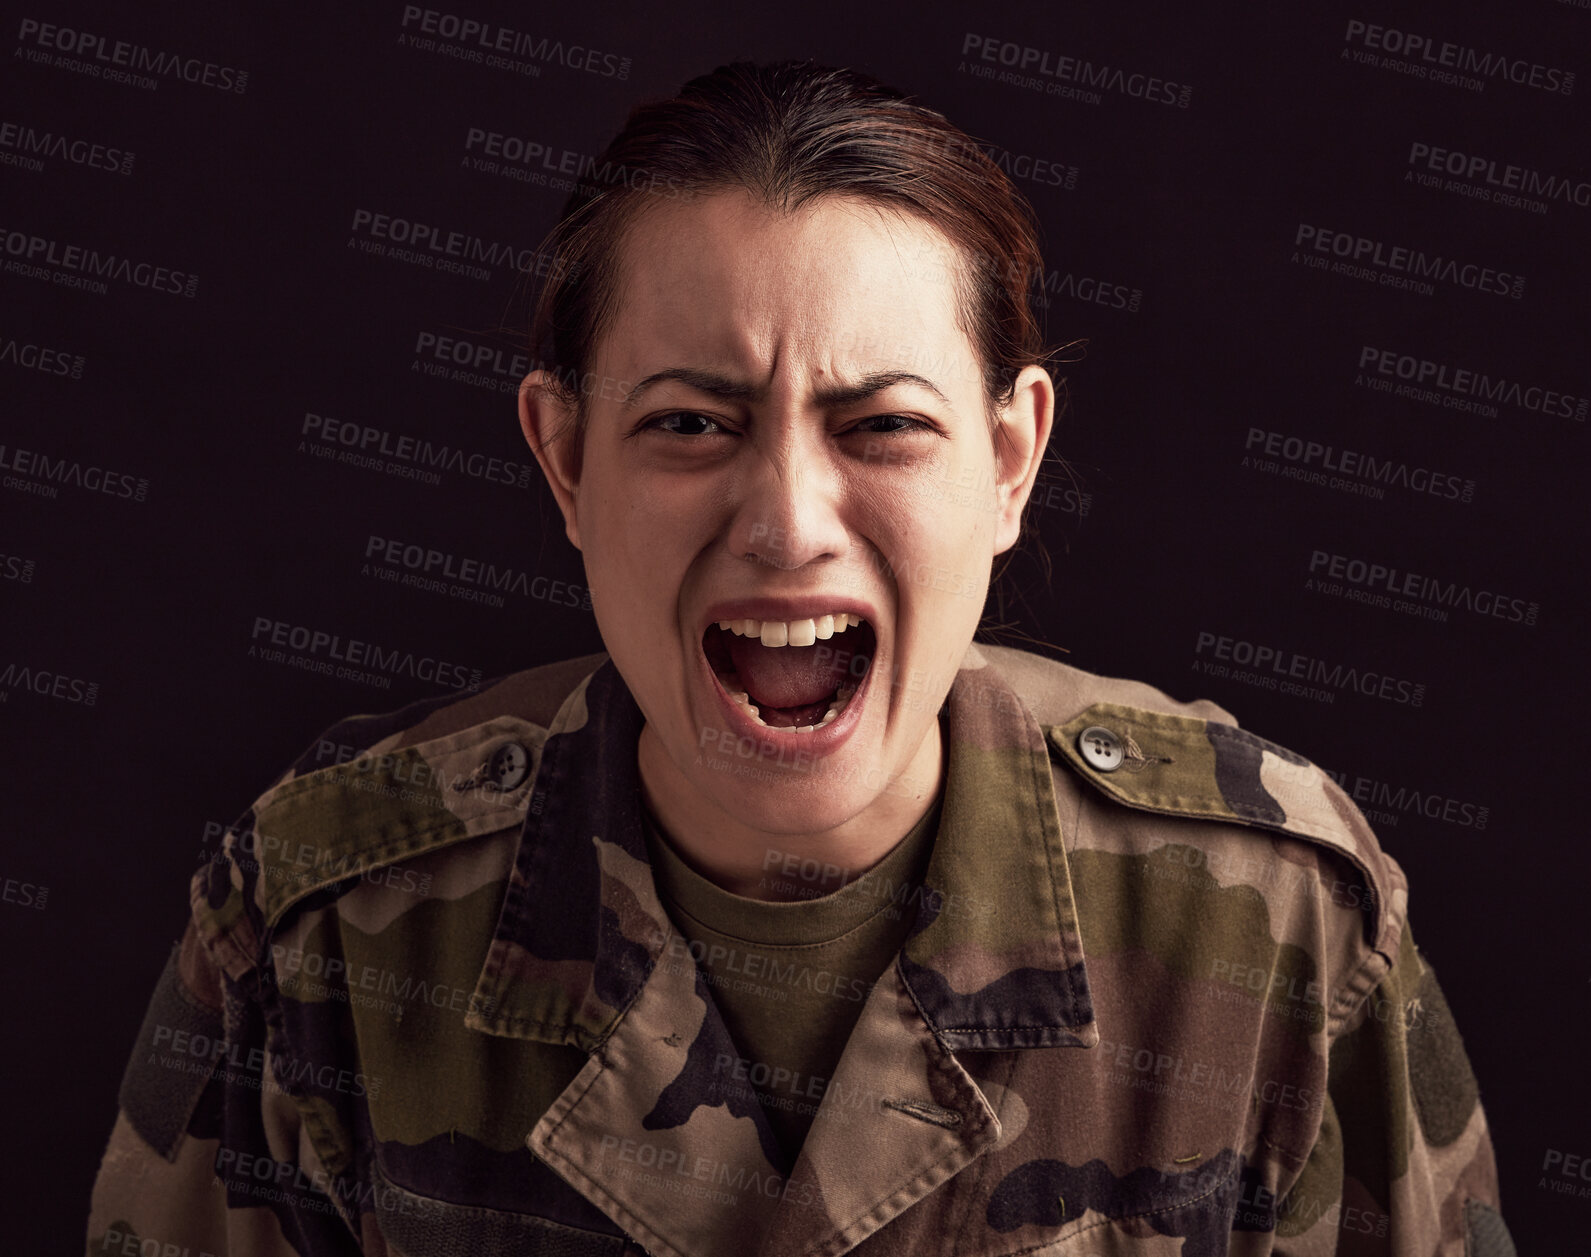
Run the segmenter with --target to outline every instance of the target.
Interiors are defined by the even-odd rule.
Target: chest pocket
[[[513,1254],[517,1257],[643,1257],[646,1251],[615,1230],[608,1234],[538,1216],[484,1207],[463,1205],[423,1196],[387,1181],[378,1168],[372,1170],[372,1202],[379,1229],[392,1247],[407,1257],[480,1257],[487,1254]]]

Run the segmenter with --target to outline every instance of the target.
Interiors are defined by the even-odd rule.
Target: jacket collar
[[[1098,1041],[1044,733],[1018,695],[973,643],[963,660],[944,706],[948,771],[940,825],[915,921],[898,959],[904,985],[933,1035],[946,1051],[1091,1046]],[[594,1049],[608,1038],[652,976],[672,928],[656,892],[641,826],[636,748],[644,718],[610,658],[576,687],[560,707],[542,751],[510,886],[466,1022],[487,1033]]]

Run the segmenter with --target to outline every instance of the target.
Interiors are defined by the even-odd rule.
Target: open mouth
[[[729,696],[757,723],[765,727],[808,732],[825,727],[842,714],[868,671],[877,643],[873,627],[855,613],[836,612],[818,617],[786,621],[746,619],[720,621],[704,630],[702,645],[705,657]]]

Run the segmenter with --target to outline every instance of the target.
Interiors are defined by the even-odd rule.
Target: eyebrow
[[[704,369],[687,367],[675,367],[653,373],[645,377],[624,396],[621,406],[628,407],[646,390],[655,384],[671,380],[680,382],[693,389],[727,401],[758,401],[765,395],[766,388]],[[877,394],[897,385],[912,384],[924,388],[948,406],[950,400],[928,379],[911,372],[896,370],[870,373],[853,383],[838,383],[823,386],[814,391],[813,400],[820,406],[828,408],[840,407],[868,400]]]

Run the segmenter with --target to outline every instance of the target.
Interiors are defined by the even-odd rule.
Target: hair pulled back
[[[796,60],[768,64],[732,63],[687,82],[674,98],[638,106],[569,199],[543,250],[547,276],[532,317],[530,350],[583,428],[596,348],[615,312],[620,249],[627,230],[648,207],[673,199],[741,188],[778,210],[793,211],[820,197],[842,196],[916,216],[940,230],[953,246],[960,323],[976,351],[990,412],[1010,399],[1017,373],[1047,356],[1030,296],[1043,275],[1036,218],[1029,203],[978,143],[939,114],[859,71]]]

